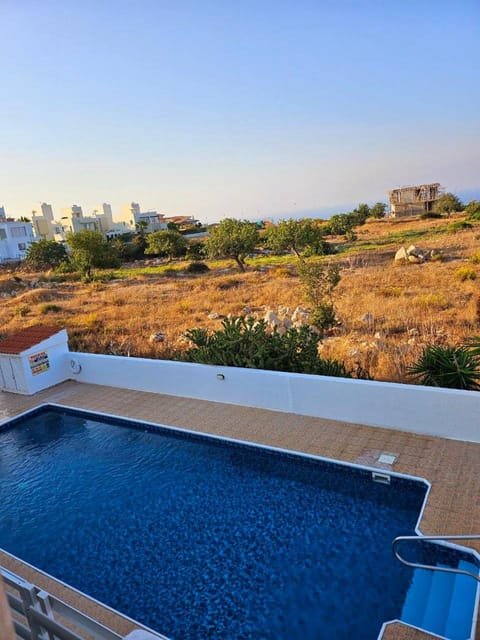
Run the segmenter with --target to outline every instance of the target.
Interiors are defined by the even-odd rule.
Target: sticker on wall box
[[[48,370],[50,368],[48,356],[47,352],[41,352],[29,356],[29,362],[32,374],[33,375],[37,375],[43,372]]]

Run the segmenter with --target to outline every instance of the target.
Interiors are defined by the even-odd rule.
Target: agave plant
[[[477,340],[476,348],[467,346],[449,346],[429,345],[425,347],[418,360],[408,369],[407,373],[416,379],[419,383],[424,385],[469,390],[480,390],[480,345]]]
[[[472,337],[469,342],[466,343],[465,347],[473,356],[480,357],[480,336],[475,336],[477,337]]]

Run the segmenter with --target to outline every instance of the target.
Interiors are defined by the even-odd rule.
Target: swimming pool
[[[413,534],[428,486],[424,482],[392,475],[389,485],[373,482],[371,471],[312,458],[172,430],[48,406],[15,421],[0,433],[0,547],[118,610],[176,640],[205,638],[376,639],[383,622],[400,617],[413,572],[393,559],[390,543],[395,536]]]

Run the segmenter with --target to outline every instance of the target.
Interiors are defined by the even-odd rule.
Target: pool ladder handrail
[[[401,556],[397,549],[398,544],[403,541],[439,541],[462,540],[480,540],[480,534],[473,534],[471,535],[450,535],[428,536],[423,535],[409,536],[397,536],[392,542],[392,550],[396,558],[405,565],[415,568],[465,575],[473,578],[478,582],[480,582],[480,575],[471,572],[456,568],[442,567],[413,562],[407,560]]]

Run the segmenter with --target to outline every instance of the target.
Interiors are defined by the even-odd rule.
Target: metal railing
[[[420,535],[416,536],[397,536],[392,542],[392,549],[395,556],[399,561],[405,565],[415,568],[465,575],[470,577],[480,582],[480,576],[477,574],[457,568],[442,567],[414,562],[409,561],[401,556],[397,549],[399,543],[406,541],[410,542],[429,541],[441,541],[480,540],[480,535],[474,534],[476,535],[451,535],[429,536]]]
[[[122,636],[59,599],[0,566],[0,575],[6,588],[6,597],[12,613],[12,620],[16,636],[22,640],[126,640]],[[166,637],[147,632],[143,632],[142,637],[152,640],[166,640]]]

